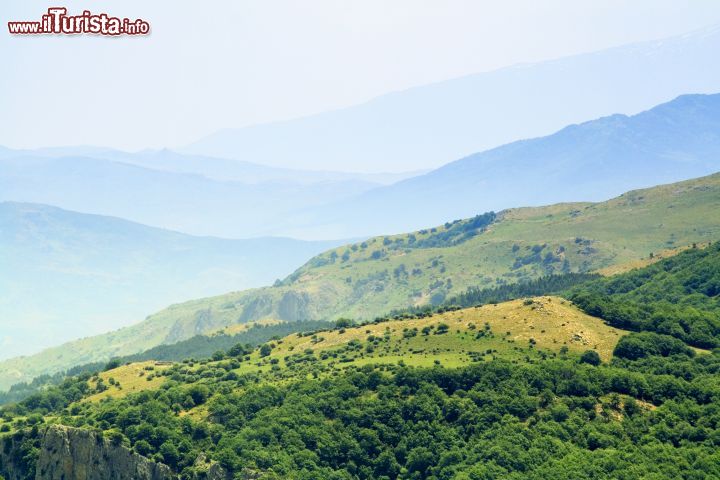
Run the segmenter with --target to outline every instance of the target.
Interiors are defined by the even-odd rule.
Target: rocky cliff
[[[168,466],[139,455],[120,443],[112,441],[93,431],[59,425],[53,425],[40,429],[34,429],[0,437],[0,475],[8,480],[177,480],[178,476],[174,474]],[[207,461],[203,455],[197,461],[195,468],[194,480],[229,480],[233,477],[216,463]],[[258,477],[252,472],[245,472],[240,476],[249,480]]]
[[[91,431],[60,426],[49,426],[41,439],[36,471],[36,480],[167,480],[174,478],[169,467],[152,461],[135,453],[123,446],[112,442]]]
[[[56,425],[52,425],[43,431],[39,431],[33,441],[38,449],[34,480],[168,480],[176,478],[167,466],[150,460],[135,453],[123,445],[116,444],[92,431]],[[4,438],[0,450],[0,472],[8,480],[21,480],[32,478],[32,463],[24,460],[29,452],[27,443],[23,444],[24,437],[17,435]]]

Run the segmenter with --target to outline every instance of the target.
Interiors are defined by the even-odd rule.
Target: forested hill
[[[623,331],[580,310],[564,298],[544,296],[422,315],[380,319],[360,326],[347,319],[330,328],[273,340],[253,349],[238,345],[208,361],[130,364],[97,374],[85,374],[0,412],[1,445],[0,474],[7,474],[9,464],[31,477],[53,452],[43,444],[49,423],[101,432],[111,444],[168,466],[174,478],[202,478],[211,471],[226,478],[367,480],[588,479],[712,479],[720,477],[720,349],[697,352],[659,324],[637,322],[627,325],[642,332]],[[590,311],[589,297],[599,305],[633,308],[646,302],[654,319],[665,303],[695,309],[698,315],[677,317],[680,327],[695,327],[694,320],[717,310],[720,243],[691,249],[655,264],[608,279],[587,278],[568,294]],[[530,285],[552,288],[568,282],[553,280]],[[475,291],[472,298],[490,298]]]
[[[573,290],[569,297],[580,307],[591,315],[605,319],[608,323],[619,328],[637,331],[650,331],[672,336],[696,347],[705,348],[720,348],[720,241],[706,248],[693,248],[647,267],[614,277],[591,281]]]

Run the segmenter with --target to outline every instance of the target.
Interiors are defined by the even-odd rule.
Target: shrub
[[[614,353],[615,356],[631,360],[635,360],[650,356],[661,356],[665,357],[678,354],[685,355],[692,357],[696,353],[682,341],[667,335],[658,334],[651,332],[641,332],[639,333],[632,333],[621,338],[615,348]]]
[[[592,350],[587,350],[580,356],[580,363],[586,363],[592,365],[597,366],[601,364],[601,360],[599,355],[596,351]]]

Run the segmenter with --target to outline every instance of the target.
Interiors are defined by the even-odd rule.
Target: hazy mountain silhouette
[[[435,168],[458,158],[520,139],[547,135],[569,124],[616,113],[636,113],[685,93],[714,93],[720,90],[720,64],[716,58],[720,45],[720,26],[677,37],[622,46],[597,52],[477,74],[381,96],[361,105],[284,122],[221,131],[183,148],[184,152],[240,159],[275,166],[367,171],[404,170]]]
[[[0,356],[4,358],[33,351],[62,341],[102,332],[136,322],[149,313],[168,304],[190,298],[263,285],[285,276],[312,256],[340,242],[306,242],[283,238],[261,238],[250,240],[230,240],[208,237],[196,237],[150,227],[112,217],[82,214],[43,205],[6,202],[0,204],[0,300],[2,318],[0,325]]]

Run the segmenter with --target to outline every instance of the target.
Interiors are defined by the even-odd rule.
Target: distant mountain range
[[[141,225],[116,218],[83,214],[37,204],[6,202],[0,204],[0,310],[0,359],[30,353],[60,342],[107,331],[135,322],[154,310],[185,299],[268,284],[286,275],[311,256],[339,242],[306,242],[282,238],[261,238],[250,240],[230,240],[208,237],[195,237]]]
[[[423,175],[409,177],[387,186],[369,181],[367,177],[331,172],[296,172],[250,165],[232,160],[182,155],[169,151],[132,154],[86,150],[76,151],[97,157],[51,156],[74,152],[65,150],[16,154],[0,151],[0,199],[50,204],[73,210],[120,217],[146,224],[195,234],[242,238],[270,235],[312,239],[349,238],[407,231],[489,210],[576,200],[593,201],[617,195],[623,191],[710,174],[720,169],[720,94],[708,95],[686,95],[633,116],[615,115],[567,127],[546,137],[520,141],[462,158]],[[379,180],[392,181],[393,177],[383,176]]]
[[[437,170],[384,187],[379,187],[334,204],[304,211],[302,219],[330,239],[341,232],[347,236],[401,232],[456,218],[463,218],[485,211],[527,205],[539,205],[567,201],[595,201],[617,195],[624,191],[706,175],[720,170],[720,94],[708,95],[685,95],[635,116],[615,115],[567,127],[550,136],[516,142],[452,162]]]
[[[281,169],[240,161],[179,154],[168,150],[131,153],[92,147],[70,147],[33,150],[13,150],[0,147],[0,201],[17,201],[52,205],[79,212],[114,216],[145,224],[195,235],[209,235],[230,238],[249,238],[280,234],[283,224],[290,217],[297,218],[302,210],[332,204],[374,188],[410,177],[420,172],[363,174],[357,173]],[[318,236],[307,235],[313,239],[322,239]]]
[[[385,95],[360,105],[289,121],[221,131],[180,149],[187,153],[239,159],[288,168],[341,169],[364,171],[384,171],[389,168],[412,170],[438,167],[450,161],[520,139],[547,135],[569,124],[618,113],[634,114],[685,93],[714,93],[720,91],[720,65],[716,58],[720,45],[720,26],[677,37],[622,46],[597,52],[481,73]]]
[[[430,169],[395,173],[369,173],[279,168],[246,161],[212,157],[208,156],[183,154],[168,149],[158,150],[145,150],[134,153],[99,147],[55,147],[26,150],[14,150],[0,146],[0,159],[23,157],[39,157],[48,158],[79,157],[110,160],[117,162],[168,172],[196,174],[218,181],[232,181],[250,184],[277,182],[278,183],[311,184],[350,181],[364,182],[370,185],[380,185],[389,184],[426,172]]]
[[[286,236],[313,240],[356,237],[407,231],[493,209],[576,200],[599,200],[633,189],[705,175],[720,170],[719,117],[720,66],[713,56],[720,48],[720,26],[674,38],[619,47],[593,53],[484,73],[382,96],[363,105],[291,121],[222,132],[177,151],[165,150],[130,153],[95,147],[65,147],[23,151],[0,148],[0,199],[53,205],[75,211],[120,217],[136,222],[191,234],[238,238]],[[396,168],[407,172],[398,174],[344,173],[337,169],[382,172]],[[710,92],[714,94],[683,96],[668,102],[679,94]],[[616,112],[636,112],[654,107],[629,117]],[[570,126],[603,115],[609,116]],[[445,165],[429,172],[429,166]]]
[[[257,183],[217,180],[193,173],[183,173],[149,168],[101,158],[71,157],[12,156],[0,159],[0,201],[18,201],[53,205],[75,211],[119,217],[145,224],[197,235],[210,235],[233,238],[247,238],[265,235],[287,215],[298,210],[334,202],[377,186],[379,184],[351,179],[304,184],[278,181]]]

